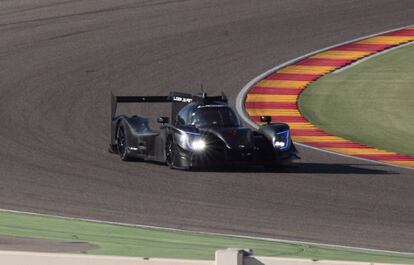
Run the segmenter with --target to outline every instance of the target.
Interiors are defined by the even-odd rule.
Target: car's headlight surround
[[[187,150],[194,151],[198,151],[196,152],[202,151],[206,148],[206,144],[205,140],[201,137],[201,135],[197,133],[187,132],[182,132],[180,136],[179,137],[180,143],[179,143],[181,147]]]
[[[289,130],[285,130],[287,131],[276,132],[274,137],[273,140],[273,146],[277,149],[283,151],[288,149],[290,145],[290,132]]]

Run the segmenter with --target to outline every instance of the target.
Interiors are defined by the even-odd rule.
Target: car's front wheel
[[[117,131],[117,146],[118,152],[120,156],[123,161],[128,161],[132,160],[132,158],[130,154],[130,150],[129,149],[127,136],[125,132],[125,129],[121,126],[120,126]]]
[[[167,165],[171,168],[174,168],[174,162],[176,155],[176,148],[177,148],[172,138],[173,137],[169,137],[166,144],[166,161]]]

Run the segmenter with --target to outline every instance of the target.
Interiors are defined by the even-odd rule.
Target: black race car
[[[243,127],[236,113],[228,106],[226,96],[208,96],[204,93],[196,95],[174,92],[167,96],[115,96],[111,94],[111,135],[110,152],[118,153],[122,160],[133,160],[137,159],[155,161],[165,163],[171,168],[185,169],[204,168],[214,166],[239,163],[261,165],[271,168],[279,166],[293,159],[298,158],[296,149],[290,137],[289,125],[281,123],[271,123],[271,119],[268,115],[261,117],[261,121],[267,123],[256,130]],[[149,127],[147,118],[139,116],[116,115],[117,103],[172,103],[171,123],[169,117],[160,117],[156,120],[161,124],[159,130],[154,130]]]

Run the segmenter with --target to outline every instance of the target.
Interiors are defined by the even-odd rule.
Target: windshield
[[[226,127],[236,127],[240,126],[240,122],[238,118],[235,114],[230,108],[226,107],[202,107],[197,109],[192,115],[191,113],[190,124],[199,127],[209,126]]]

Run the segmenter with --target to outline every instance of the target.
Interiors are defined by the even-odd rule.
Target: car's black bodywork
[[[268,123],[260,126],[258,130],[253,130],[242,126],[237,116],[227,104],[227,99],[224,95],[212,97],[205,95],[194,95],[175,92],[171,92],[169,96],[111,96],[111,136],[110,151],[119,154],[123,160],[140,159],[167,163],[170,167],[184,169],[201,168],[213,165],[222,165],[240,163],[247,163],[271,167],[278,166],[298,157],[297,152],[290,137],[289,125],[281,123],[271,123],[270,117],[264,116],[261,120]],[[129,117],[124,115],[116,115],[117,103],[172,103],[171,117],[160,117],[157,121],[161,124],[159,130],[154,130],[149,127],[147,118],[136,116]]]

